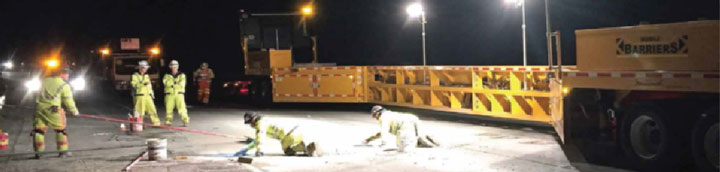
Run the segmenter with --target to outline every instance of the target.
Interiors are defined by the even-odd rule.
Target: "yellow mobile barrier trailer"
[[[719,64],[718,21],[695,21],[691,22],[580,30],[576,30],[577,66],[563,66],[552,61],[562,61],[551,57],[549,66],[327,66],[291,67],[287,54],[270,51],[267,55],[279,54],[277,58],[270,57],[263,59],[269,68],[269,81],[259,81],[264,86],[254,93],[272,96],[272,102],[327,102],[380,104],[545,123],[553,125],[562,141],[578,145],[588,160],[596,162],[607,161],[607,152],[621,151],[641,169],[650,170],[670,170],[685,157],[692,157],[699,168],[718,171],[718,122]],[[559,48],[559,33],[554,34],[557,59],[561,58]],[[248,58],[247,64],[261,64]],[[245,69],[256,69],[252,65]]]

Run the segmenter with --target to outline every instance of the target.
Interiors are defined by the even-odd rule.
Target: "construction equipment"
[[[651,170],[673,167],[678,161],[672,161],[682,152],[692,152],[698,167],[717,171],[718,163],[717,141],[717,115],[719,84],[718,21],[694,21],[677,23],[580,30],[576,31],[577,39],[577,66],[563,66],[559,31],[552,34],[554,53],[548,60],[549,66],[304,66],[270,65],[270,83],[261,83],[250,90],[251,94],[259,95],[252,101],[299,102],[367,103],[379,104],[544,123],[552,125],[563,142],[577,144],[590,161],[606,159],[606,146],[622,151],[642,169]],[[246,63],[246,69],[253,69],[252,63]]]
[[[106,46],[98,51],[101,59],[99,62],[103,69],[104,78],[108,80],[113,87],[118,91],[127,91],[133,88],[130,85],[131,75],[137,71],[137,67],[138,62],[144,60],[148,61],[151,67],[148,72],[152,81],[153,88],[159,88],[160,80],[158,71],[164,66],[164,61],[162,57],[160,46],[157,42],[151,42],[144,39],[136,38],[120,38],[119,42],[113,41],[108,41]]]

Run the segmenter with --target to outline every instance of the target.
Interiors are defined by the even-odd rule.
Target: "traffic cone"
[[[3,150],[8,149],[9,145],[9,140],[8,133],[3,133],[1,129],[0,132],[0,150]]]

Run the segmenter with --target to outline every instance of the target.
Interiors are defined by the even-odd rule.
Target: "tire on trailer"
[[[719,152],[718,148],[720,147],[719,138],[720,129],[718,123],[718,108],[717,106],[707,111],[697,120],[692,131],[691,144],[693,158],[697,167],[699,168],[699,171],[716,171],[720,170],[718,163],[720,162],[718,156]]]
[[[624,152],[640,170],[651,171],[672,171],[678,162],[673,158],[678,158],[680,139],[674,138],[673,127],[668,123],[669,118],[663,115],[663,111],[656,106],[650,105],[645,106],[634,106],[625,112],[621,128],[620,137],[621,146]]]
[[[250,94],[251,102],[253,105],[262,106],[268,106],[272,104],[272,86],[270,81],[264,80],[257,80],[252,82],[250,86]]]

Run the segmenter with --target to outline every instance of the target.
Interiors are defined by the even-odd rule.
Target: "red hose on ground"
[[[152,127],[185,132],[193,133],[205,135],[216,136],[235,139],[242,139],[237,137],[229,135],[222,134],[210,132],[205,131],[188,129],[169,126],[159,125],[161,126],[155,126],[149,123],[141,123],[127,120],[123,120],[112,118],[93,115],[85,114],[80,114],[79,117],[107,121],[111,122],[124,123],[141,124],[145,126],[148,126]]]

